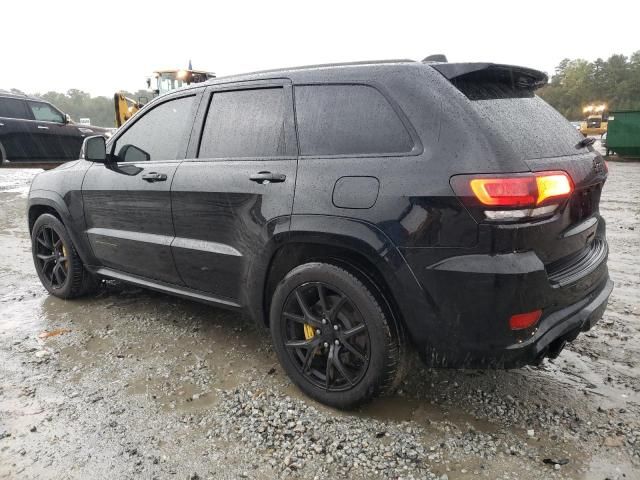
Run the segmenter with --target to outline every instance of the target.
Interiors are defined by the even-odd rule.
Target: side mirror
[[[81,151],[81,157],[88,161],[105,163],[106,159],[106,145],[105,138],[100,135],[85,137]]]
[[[70,115],[68,114],[64,114],[64,118],[63,123],[66,124],[72,123],[72,120]]]

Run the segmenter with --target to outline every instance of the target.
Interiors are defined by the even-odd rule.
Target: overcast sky
[[[77,88],[95,95],[110,95],[121,89],[132,91],[145,87],[145,79],[156,69],[186,67],[190,58],[194,68],[215,71],[219,76],[265,69],[309,64],[361,60],[399,58],[421,59],[432,53],[445,53],[451,61],[487,61],[525,65],[551,73],[561,59],[579,57],[591,60],[617,53],[628,55],[640,48],[640,0],[577,1],[492,1],[405,2],[400,0],[374,1],[242,1],[208,2],[66,1],[2,0],[2,51],[0,55],[0,88],[18,88],[28,93]]]

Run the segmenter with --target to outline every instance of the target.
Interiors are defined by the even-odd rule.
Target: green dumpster
[[[612,151],[622,157],[640,157],[640,111],[629,111],[614,111],[610,112],[609,117],[607,137],[607,150]]]

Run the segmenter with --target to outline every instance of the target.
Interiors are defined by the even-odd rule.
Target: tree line
[[[592,62],[582,59],[563,59],[555,70],[548,85],[536,92],[569,120],[579,120],[583,118],[582,107],[592,103],[606,103],[610,110],[640,109],[640,50],[627,57],[618,53],[605,60],[599,58]],[[77,89],[72,89],[64,93],[50,91],[43,94],[34,94],[52,103],[77,121],[81,118],[90,118],[92,125],[110,127],[115,126],[115,114],[113,98],[101,96],[93,97],[88,93]],[[141,97],[152,98],[152,92],[144,90],[140,90],[134,93],[124,93],[129,97],[137,100]]]
[[[584,116],[582,110],[584,106],[594,103],[606,103],[610,111],[617,110],[640,110],[640,50],[634,53],[629,57],[619,54],[612,55],[606,60],[599,58],[592,62],[582,59],[563,59],[557,67],[548,85],[536,92],[567,118],[571,120],[581,120]]]

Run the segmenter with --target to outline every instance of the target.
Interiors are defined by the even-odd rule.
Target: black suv
[[[72,123],[70,117],[51,104],[39,98],[0,91],[0,166],[9,167],[49,167],[78,158],[83,142],[86,137],[98,134],[111,136],[111,129]]]
[[[601,318],[613,285],[608,276],[605,223],[597,208],[608,170],[602,158],[563,117],[532,92],[548,79],[536,70],[494,64],[389,61],[294,68],[221,78],[155,98],[106,143],[100,136],[85,140],[83,159],[37,176],[31,186],[28,215],[36,270],[49,293],[68,299],[86,292],[101,278],[115,279],[243,312],[270,329],[277,356],[293,381],[310,396],[330,405],[347,408],[394,387],[400,379],[408,345],[413,345],[428,364],[446,367],[517,367],[557,355],[564,345]]]

